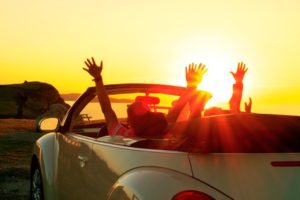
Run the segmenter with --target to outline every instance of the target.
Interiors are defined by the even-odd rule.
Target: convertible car
[[[124,200],[226,200],[234,199],[243,200],[258,200],[262,199],[283,200],[291,200],[300,199],[300,116],[293,116],[247,113],[214,115],[195,118],[190,118],[188,104],[181,112],[176,122],[169,124],[167,128],[158,132],[155,136],[130,138],[108,135],[104,118],[95,91],[95,87],[91,87],[86,90],[71,107],[62,122],[55,118],[47,118],[40,120],[39,129],[48,132],[36,141],[32,157],[31,168],[31,199],[47,199]],[[150,84],[117,84],[105,86],[113,107],[121,123],[128,127],[126,118],[128,105],[135,101],[143,101],[147,103],[153,112],[168,113],[173,104],[186,88],[177,86]]]

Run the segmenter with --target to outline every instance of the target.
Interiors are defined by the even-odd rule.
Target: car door
[[[57,139],[58,148],[57,175],[57,195],[59,199],[93,199],[90,191],[92,187],[91,185],[93,177],[93,172],[91,168],[93,161],[93,152],[92,150],[93,142],[98,136],[100,128],[105,124],[103,121],[103,114],[101,113],[99,103],[93,99],[87,102],[82,101],[84,105],[74,108],[76,109],[73,115],[69,116],[72,120],[72,126],[63,134],[58,134]]]
[[[58,199],[83,199],[88,197],[88,188],[87,186],[88,180],[85,175],[88,174],[88,166],[90,161],[92,150],[92,146],[88,140],[84,140],[73,133],[70,132],[65,134],[58,134],[57,136],[58,154],[56,179],[57,181],[57,193]]]

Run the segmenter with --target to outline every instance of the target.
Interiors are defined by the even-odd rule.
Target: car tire
[[[31,169],[31,174],[30,191],[30,199],[33,200],[42,200],[44,199],[43,190],[42,177],[40,168],[37,162],[34,162]]]

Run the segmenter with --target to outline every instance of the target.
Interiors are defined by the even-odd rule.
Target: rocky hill
[[[59,93],[56,88],[49,84],[40,82],[29,82],[25,81],[24,83],[20,84],[0,85],[0,118],[14,117],[15,118],[30,118],[34,119],[48,112],[53,108],[57,109],[58,108],[64,110],[58,112],[64,112],[70,107],[64,101],[61,97]]]

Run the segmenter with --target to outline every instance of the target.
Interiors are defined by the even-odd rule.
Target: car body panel
[[[134,169],[122,175],[114,185],[110,194],[109,195],[109,199],[112,200],[126,199],[153,200],[151,199],[160,200],[171,199],[180,191],[188,191],[192,190],[197,191],[201,191],[207,194],[216,199],[228,200],[232,199],[221,192],[220,192],[211,187],[205,183],[186,175],[179,172],[164,168],[150,167],[143,167]]]
[[[57,161],[56,159],[58,154],[58,150],[56,149],[57,145],[55,144],[56,142],[56,134],[54,133],[48,133],[37,140],[33,150],[33,156],[37,159],[41,169],[41,173],[43,178],[43,189],[45,194],[47,194],[47,198],[45,199],[55,199],[56,181],[55,182],[56,172],[56,165]]]
[[[93,148],[95,155],[95,159],[93,163],[97,169],[99,165],[100,166],[105,166],[103,170],[106,173],[97,173],[96,183],[103,179],[103,174],[115,174],[115,176],[111,175],[111,178],[106,178],[111,180],[110,184],[112,184],[117,181],[117,177],[121,176],[128,171],[133,170],[136,168],[145,167],[149,167],[154,166],[157,168],[164,168],[170,171],[177,171],[191,176],[191,170],[189,161],[186,153],[182,152],[177,152],[156,150],[146,149],[130,148],[126,148],[115,145],[107,145],[99,143],[94,143]],[[110,189],[113,185],[108,185],[107,189]],[[111,179],[113,176],[116,179]]]
[[[300,199],[300,166],[296,166],[276,167],[272,166],[272,162],[277,161],[300,161],[300,153],[250,153],[246,154],[238,153],[230,153],[226,154],[191,154],[190,158],[194,176],[199,179],[219,189],[230,196],[234,199],[246,200],[267,199],[277,200],[288,199]]]
[[[133,169],[140,167],[149,167],[154,166],[158,168],[168,168],[168,170],[174,170],[191,176],[191,170],[189,161],[186,152],[178,152],[155,150],[136,149],[136,148],[120,146],[97,141],[93,139],[89,139],[76,134],[68,133],[66,136],[61,134],[58,135],[59,140],[65,140],[59,142],[60,156],[58,163],[58,174],[57,185],[59,186],[58,191],[58,195],[59,199],[70,199],[74,198],[81,199],[85,198],[92,199],[105,199],[112,186],[118,179],[123,174]],[[88,161],[82,166],[77,156],[87,157]],[[76,188],[77,192],[75,193],[71,191]],[[68,144],[64,143],[66,139]],[[78,181],[76,177],[81,178]],[[88,188],[88,192],[84,190]]]
[[[89,159],[92,153],[92,145],[88,141],[82,140],[77,139],[66,134],[57,133],[56,135],[58,154],[56,173],[57,173],[56,180],[57,189],[56,192],[58,199],[83,199],[89,196],[90,192],[89,185],[90,182],[87,178],[87,174],[91,173],[89,166]]]

